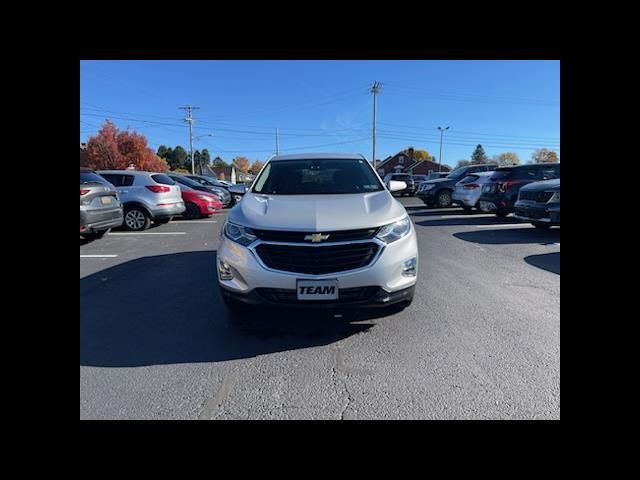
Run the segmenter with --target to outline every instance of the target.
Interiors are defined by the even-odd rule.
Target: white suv
[[[221,232],[221,240],[217,255],[218,280],[225,304],[232,310],[240,310],[251,304],[306,307],[363,307],[396,304],[406,306],[412,301],[418,266],[418,251],[415,229],[405,209],[389,192],[407,188],[404,182],[391,181],[388,190],[369,162],[362,155],[344,154],[306,154],[273,157],[266,163],[241,202],[231,210]]]

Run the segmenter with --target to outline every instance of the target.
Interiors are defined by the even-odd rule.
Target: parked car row
[[[487,213],[494,213],[499,217],[504,217],[513,212],[517,218],[528,221],[537,227],[544,228],[560,224],[560,164],[546,164],[542,163],[502,167],[492,164],[472,165],[456,169],[444,178],[424,181],[419,185],[416,195],[429,207],[446,208],[457,204],[469,212],[474,208]]]
[[[88,240],[102,237],[109,229],[122,226],[130,231],[143,231],[150,227],[152,222],[161,224],[170,222],[174,216],[180,215],[184,218],[201,218],[215,213],[223,208],[225,199],[230,204],[230,194],[204,187],[199,183],[179,175],[129,170],[119,170],[95,171],[80,167],[80,235]]]

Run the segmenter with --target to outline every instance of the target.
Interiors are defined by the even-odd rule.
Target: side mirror
[[[390,179],[388,188],[390,192],[394,192],[407,189],[407,184],[403,181],[399,181],[391,180]]]

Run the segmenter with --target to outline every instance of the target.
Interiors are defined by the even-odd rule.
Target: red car
[[[185,204],[186,210],[181,216],[186,219],[196,219],[208,216],[215,213],[223,208],[223,204],[217,196],[213,194],[200,191],[191,188],[185,185],[178,184],[181,190],[182,198]]]

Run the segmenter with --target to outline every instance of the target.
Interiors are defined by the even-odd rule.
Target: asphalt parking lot
[[[239,324],[231,320],[221,301],[216,285],[215,254],[226,212],[204,220],[170,222],[141,233],[112,232],[100,240],[80,245],[80,419],[560,419],[560,228],[541,231],[510,218],[498,219],[494,215],[467,214],[460,209],[426,209],[417,198],[402,198],[418,232],[420,268],[414,303],[402,312],[345,313],[342,317],[302,312],[287,313],[257,309],[253,320]]]

